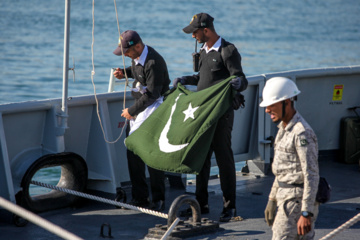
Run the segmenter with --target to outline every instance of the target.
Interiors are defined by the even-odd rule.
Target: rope
[[[165,233],[162,237],[161,240],[166,240],[176,226],[180,221],[180,218],[177,217]]]
[[[342,225],[325,236],[320,239],[321,240],[325,240],[330,239],[336,235],[337,234],[346,229],[350,227],[360,220],[360,213]]]
[[[119,42],[121,43],[121,34],[119,22],[118,17],[118,13],[116,4],[116,0],[114,0],[114,4],[116,16],[118,30],[119,38]],[[123,109],[125,109],[126,95],[126,89],[128,85],[129,82],[128,77],[126,71],[124,71],[125,77],[125,83],[124,96]],[[124,68],[125,70],[125,59],[124,55],[123,48],[122,44],[121,44],[120,44],[122,55],[122,60]]]
[[[94,90],[94,95],[96,103],[96,110],[100,125],[103,135],[105,142],[110,143],[112,144],[117,142],[121,137],[126,126],[128,120],[125,120],[125,123],[119,136],[116,140],[112,141],[109,141],[106,136],[103,126],[99,111],[99,104],[96,92],[96,87],[94,81],[95,70],[94,59],[94,43],[95,39],[94,38],[95,18],[95,13],[94,15],[95,9],[95,0],[93,0],[92,3],[92,37],[91,52],[92,64],[91,79]],[[126,78],[124,93],[123,107],[125,110],[126,96],[126,89],[128,85],[128,78],[126,72],[127,71],[123,71],[125,72],[125,80]],[[117,26],[118,24],[119,40],[120,38],[120,28],[118,19],[118,15],[116,5],[116,0],[114,0],[115,8],[116,12]],[[124,55],[125,54],[122,54],[122,58],[124,69],[125,69],[125,62]],[[123,53],[123,49],[121,45],[121,49]]]
[[[67,193],[73,195],[105,203],[133,210],[138,211],[155,216],[163,218],[168,219],[168,214],[163,213],[144,208],[138,207],[128,204],[115,201],[100,197],[84,193],[69,189],[59,187],[36,181],[31,181],[31,185],[32,184],[36,185],[55,190]]]
[[[144,208],[138,207],[128,204],[115,201],[100,197],[84,193],[69,189],[59,187],[36,181],[31,181],[31,185],[32,184],[59,191],[63,192],[80,197],[81,197],[101,202],[108,204],[126,208],[129,209],[142,212],[151,215],[163,218],[168,219],[168,214],[163,213]],[[180,221],[180,218],[177,217],[162,237],[161,240],[166,240],[171,233]],[[65,239],[76,240],[81,239],[79,238],[65,238],[64,236]],[[36,224],[46,229],[49,229],[41,225],[37,222]],[[60,228],[58,226],[54,225],[53,230],[55,227]],[[0,201],[0,206],[2,206],[1,202]],[[23,216],[19,214],[18,214],[16,215]],[[33,221],[38,221],[37,219]],[[30,212],[30,214],[34,214],[32,213]],[[29,218],[23,217],[27,219]],[[1,196],[0,199],[1,201]],[[34,215],[37,217],[35,214]]]
[[[53,233],[58,236],[64,238],[62,239],[75,240],[81,240],[83,239],[66,230],[33,213],[9,201],[4,199],[5,198],[0,197],[0,206],[13,213],[16,215],[21,217],[47,230],[48,231]]]

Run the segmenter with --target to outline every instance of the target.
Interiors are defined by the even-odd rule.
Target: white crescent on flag
[[[182,94],[181,92],[176,99],[174,104],[172,107],[170,116],[164,128],[161,133],[159,140],[159,147],[162,152],[169,153],[175,152],[180,150],[186,147],[189,143],[187,143],[179,145],[174,145],[169,143],[169,139],[167,138],[167,134],[169,131],[173,114],[176,108],[176,105],[178,100]]]

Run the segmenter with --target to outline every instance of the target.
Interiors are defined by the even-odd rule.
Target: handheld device
[[[192,53],[193,59],[193,68],[194,72],[198,72],[199,70],[199,65],[200,53],[197,52],[197,41],[195,38],[195,51],[196,52]]]

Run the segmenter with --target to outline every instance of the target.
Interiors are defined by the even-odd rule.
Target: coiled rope
[[[360,213],[358,214],[342,225],[325,236],[320,239],[321,240],[327,240],[332,238],[339,233],[355,224],[356,223],[360,220]]]
[[[52,223],[47,220],[42,218],[35,214],[9,201],[4,199],[5,198],[0,197],[0,206],[5,209],[15,214],[16,215],[21,217],[47,230],[64,239],[73,240],[81,240],[83,239],[66,230]]]
[[[92,37],[91,52],[92,64],[91,79],[94,90],[94,95],[96,103],[96,110],[100,125],[104,138],[105,142],[110,143],[112,144],[117,142],[120,139],[127,124],[128,120],[125,120],[125,123],[119,136],[116,140],[112,141],[108,140],[105,133],[101,118],[99,111],[99,104],[96,92],[96,87],[94,81],[95,70],[94,59],[94,44],[95,40],[94,36],[95,22],[95,0],[93,0],[92,3]],[[125,74],[125,79],[126,79],[125,83],[123,103],[123,109],[125,109],[126,97],[126,89],[128,85],[128,77],[125,71],[124,70]],[[117,22],[119,37],[120,40],[120,35],[121,35],[117,9],[116,2],[116,0],[114,0],[114,4],[115,8]],[[125,63],[124,54],[122,54],[122,60],[124,68],[125,69]],[[122,53],[123,53],[123,49],[122,45],[120,45]]]
[[[63,192],[77,196],[109,204],[133,210],[138,211],[155,216],[163,218],[168,219],[168,214],[163,213],[148,209],[135,206],[128,204],[115,201],[100,197],[84,193],[69,189],[59,187],[36,181],[31,181],[31,185],[32,184],[36,185],[55,190]]]

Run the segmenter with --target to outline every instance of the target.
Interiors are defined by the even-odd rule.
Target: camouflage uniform
[[[315,234],[314,229],[314,225],[318,212],[318,203],[315,201],[319,182],[318,153],[317,137],[310,126],[299,113],[296,113],[284,129],[282,121],[278,126],[279,130],[276,137],[274,151],[275,153],[272,168],[275,178],[269,197],[270,200],[276,200],[278,209],[273,226],[273,239],[303,239],[313,239]],[[304,236],[297,235],[297,223],[303,210],[315,214],[311,217],[312,225],[312,230]]]

